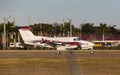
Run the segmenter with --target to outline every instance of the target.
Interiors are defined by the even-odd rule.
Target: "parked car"
[[[23,45],[19,42],[16,42],[16,47],[20,48],[24,48],[24,46],[21,46]],[[11,42],[9,47],[14,47],[14,43]]]

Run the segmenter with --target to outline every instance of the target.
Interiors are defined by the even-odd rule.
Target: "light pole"
[[[80,33],[79,37],[81,38],[81,37],[82,31],[81,33],[82,29],[82,25],[80,25]]]
[[[42,36],[42,24],[40,22],[40,36]]]
[[[72,22],[71,24],[72,19],[72,17],[69,21],[70,25],[70,37],[72,37]]]
[[[4,16],[4,28],[3,41],[3,49],[5,49],[6,45],[6,21],[13,15],[11,15],[6,19]]]
[[[65,36],[64,29],[65,25],[64,18],[63,21],[63,25],[62,30],[63,28],[62,32],[63,30],[63,36]]]
[[[14,47],[16,47],[16,32],[14,32]],[[15,20],[15,16],[13,19],[14,26],[16,29]]]
[[[82,26],[84,25],[85,21],[86,21],[88,20],[84,20],[80,25],[79,28],[80,26],[80,38],[82,38]]]
[[[4,28],[3,41],[3,50],[6,46],[6,18],[4,16]]]
[[[70,25],[70,29],[69,27],[70,30],[69,33],[70,31],[69,36],[72,37],[72,18],[66,17],[68,20]]]

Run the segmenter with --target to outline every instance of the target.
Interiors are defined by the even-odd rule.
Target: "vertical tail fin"
[[[33,33],[27,28],[21,28],[23,29],[19,29],[19,31],[24,42],[27,43],[25,42],[29,42],[36,39],[35,38],[35,37]]]

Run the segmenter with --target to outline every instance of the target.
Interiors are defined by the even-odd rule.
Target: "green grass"
[[[120,68],[120,63],[119,65],[120,61],[120,58],[85,58],[83,59],[79,59],[77,60],[80,65],[82,66],[83,74],[86,75],[120,75],[120,70],[119,72]]]
[[[68,70],[69,70],[65,59],[51,58],[26,58],[22,59],[18,58],[11,58],[7,59],[0,59],[0,75],[65,75],[69,74]]]
[[[71,74],[69,67],[70,69],[68,62],[66,58],[1,58],[0,61],[0,75],[71,75],[70,72]],[[77,58],[73,61],[76,61],[81,68],[81,72],[83,72],[83,75],[120,75],[120,63],[119,65],[120,61],[120,58]]]

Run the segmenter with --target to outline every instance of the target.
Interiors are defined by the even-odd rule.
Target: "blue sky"
[[[28,20],[28,16],[30,16],[30,24],[39,23],[43,22],[46,23],[53,23],[55,22],[62,23],[62,20],[64,17],[65,21],[68,21],[67,18],[72,18],[72,24],[73,24],[77,27],[82,23],[91,22],[89,23],[94,23],[95,25],[99,25],[99,23],[107,23],[109,25],[118,25],[116,26],[120,28],[120,0],[0,0],[0,23],[4,22],[3,21],[3,17],[8,17],[11,13],[16,19],[16,24],[19,25],[27,25],[28,23],[27,18]],[[8,21],[12,21],[12,17],[8,19],[10,20]]]

